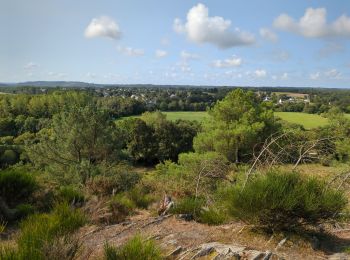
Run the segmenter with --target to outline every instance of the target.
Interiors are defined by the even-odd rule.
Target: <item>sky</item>
[[[215,0],[202,1],[182,0],[130,0],[126,1],[116,0],[0,0],[0,82],[49,81],[78,81],[115,84],[148,84],[242,86],[273,86],[350,88],[350,0],[297,0],[291,1],[269,0]]]

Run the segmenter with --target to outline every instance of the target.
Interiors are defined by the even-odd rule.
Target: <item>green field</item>
[[[187,112],[180,111],[182,112],[161,112],[165,114],[166,114],[168,120],[174,121],[178,119],[189,120],[194,121],[192,120],[202,121],[210,116],[208,114],[207,112],[193,112],[191,111]]]
[[[315,114],[310,114],[295,112],[276,112],[275,115],[283,120],[293,123],[299,124],[303,125],[306,129],[310,129],[318,127],[327,125],[328,121],[327,119],[319,115]],[[167,119],[174,121],[178,119],[191,120],[196,120],[201,121],[210,116],[205,112],[162,112],[167,115]]]
[[[298,112],[275,112],[275,115],[283,120],[293,123],[303,125],[306,129],[310,129],[318,127],[328,125],[328,119],[316,114],[310,114]],[[203,121],[205,119],[209,117],[208,112],[202,112],[183,111],[179,112],[161,112],[166,114],[168,120],[174,121],[178,119]],[[346,114],[347,117],[350,118],[350,114]],[[138,115],[133,117],[139,117]]]
[[[275,112],[275,115],[283,120],[287,121],[291,123],[294,123],[302,125],[306,128],[304,129],[310,129],[318,127],[327,125],[328,123],[328,119],[316,114],[310,114],[298,112]]]

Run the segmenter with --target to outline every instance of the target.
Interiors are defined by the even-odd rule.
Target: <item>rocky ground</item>
[[[118,246],[124,243],[131,237],[136,234],[140,234],[147,239],[154,239],[168,259],[265,259],[350,259],[350,255],[344,253],[344,248],[350,248],[350,229],[343,227],[331,230],[325,235],[313,237],[307,241],[299,238],[292,237],[270,236],[252,231],[252,228],[240,222],[234,222],[229,224],[217,226],[210,226],[190,221],[186,221],[176,216],[170,215],[163,217],[153,217],[146,211],[141,211],[128,220],[120,224],[104,226],[87,226],[81,229],[79,233],[83,244],[84,252],[80,258],[83,259],[99,259],[103,254],[103,247],[106,240],[110,245]]]

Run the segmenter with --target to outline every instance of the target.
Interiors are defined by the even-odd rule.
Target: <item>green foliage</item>
[[[61,182],[69,184],[73,182],[84,183],[96,172],[95,166],[102,162],[113,162],[118,160],[118,154],[120,150],[120,145],[119,132],[106,112],[99,110],[93,103],[85,107],[74,107],[55,115],[53,118],[52,128],[38,135],[39,139],[39,143],[28,146],[27,150],[29,157],[37,167],[45,167],[49,172]]]
[[[21,259],[19,254],[15,247],[7,246],[1,246],[0,244],[0,259],[5,260],[17,260]]]
[[[4,221],[0,221],[0,234],[4,232],[6,228],[7,223]]]
[[[16,211],[17,218],[22,218],[26,217],[31,214],[34,214],[35,210],[35,207],[33,205],[29,204],[20,204],[16,206],[17,213]]]
[[[341,211],[345,208],[347,202],[346,198],[342,192],[328,188],[324,182],[313,177],[304,177],[297,173],[293,172],[284,173],[282,172],[270,172],[265,175],[260,175],[248,182],[243,190],[239,187],[233,188],[228,196],[229,203],[229,207],[231,214],[247,222],[258,225],[269,230],[294,230],[304,225],[313,225],[329,219],[336,218]]]
[[[4,151],[2,155],[1,153],[0,160],[1,164],[5,166],[7,166],[15,164],[18,160],[18,155],[14,150],[8,149]]]
[[[202,208],[205,204],[205,203],[204,199],[200,198],[188,197],[186,197],[182,199],[177,201],[176,202],[175,206],[171,209],[171,212],[175,214],[190,214],[192,215],[194,219],[198,220],[200,218],[201,214]]]
[[[59,190],[59,199],[63,201],[63,202],[72,203],[74,202],[77,203],[83,202],[85,199],[84,194],[78,189],[72,186],[61,186]]]
[[[101,173],[91,178],[86,182],[86,186],[89,192],[93,194],[102,195],[109,195],[113,193],[118,193],[130,190],[138,183],[140,179],[140,175],[134,172],[128,167],[124,165],[115,165],[114,167],[110,167],[106,170],[103,166],[101,170],[100,168]]]
[[[194,140],[194,145],[195,151],[201,153],[209,151],[215,151],[225,156],[230,162],[237,162],[246,161],[250,159],[246,154],[251,154],[253,149],[256,144],[262,141],[274,132],[278,130],[279,125],[275,123],[273,113],[270,107],[259,103],[254,93],[250,91],[246,92],[240,89],[236,89],[228,94],[222,101],[218,101],[214,107],[209,112],[211,119],[204,124],[202,132],[198,134]]]
[[[207,204],[203,198],[186,197],[176,201],[175,206],[171,210],[172,213],[177,214],[188,214],[192,215],[193,219],[200,223],[204,223],[210,225],[218,225],[222,224],[227,220],[227,216],[224,211],[219,209],[212,206],[208,207],[204,206]]]
[[[133,201],[136,206],[136,207],[140,208],[147,209],[148,205],[154,201],[154,197],[144,186],[140,185],[136,185],[135,187],[127,192],[126,193],[127,196]]]
[[[223,210],[217,209],[213,207],[209,207],[208,209],[203,209],[200,213],[200,215],[198,219],[198,222],[205,223],[209,225],[219,225],[225,223],[225,222],[227,219],[228,218],[226,214]]]
[[[152,240],[144,240],[141,236],[137,235],[126,242],[126,244],[119,248],[115,248],[106,243],[104,247],[105,260],[116,260],[120,259],[127,260],[153,260],[162,259],[160,251]]]
[[[111,220],[115,223],[118,223],[125,220],[126,217],[132,214],[136,206],[132,200],[123,194],[119,194],[117,195],[116,195],[110,200],[109,205],[110,211],[112,214]]]
[[[20,259],[45,259],[45,255],[44,247],[51,243],[60,236],[63,236],[71,233],[81,226],[85,223],[85,218],[80,211],[71,209],[67,204],[60,204],[56,206],[51,214],[40,214],[29,216],[26,220],[21,223],[21,232],[17,241],[18,246],[17,253]]]
[[[193,151],[192,144],[193,139],[200,127],[198,123],[184,120],[178,120],[174,122],[166,120],[166,115],[158,111],[154,112],[145,112],[140,118],[131,118],[118,121],[117,125],[123,129],[126,134],[126,144],[127,152],[134,162],[152,164],[158,161],[170,160],[177,161],[179,153]]]
[[[202,153],[204,154],[194,153],[184,153],[179,156],[178,164],[167,162],[157,165],[156,170],[156,179],[161,183],[160,190],[165,190],[172,194],[176,194],[180,197],[197,196],[210,198],[218,186],[218,184],[228,179],[228,175],[230,171],[230,167],[227,160],[224,156],[214,152]]]
[[[10,206],[14,206],[21,202],[26,201],[33,193],[38,187],[38,185],[35,179],[31,173],[25,172],[25,170],[17,169],[8,169],[0,172],[0,195],[6,202]]]

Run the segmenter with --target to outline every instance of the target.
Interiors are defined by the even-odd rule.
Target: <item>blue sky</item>
[[[0,82],[14,82],[44,80],[64,80],[103,83],[132,83],[255,86],[350,87],[350,0],[329,1],[319,0],[315,1],[307,0],[281,1],[275,0],[215,1],[167,0],[129,1],[108,0],[97,1],[77,0],[0,0]]]

